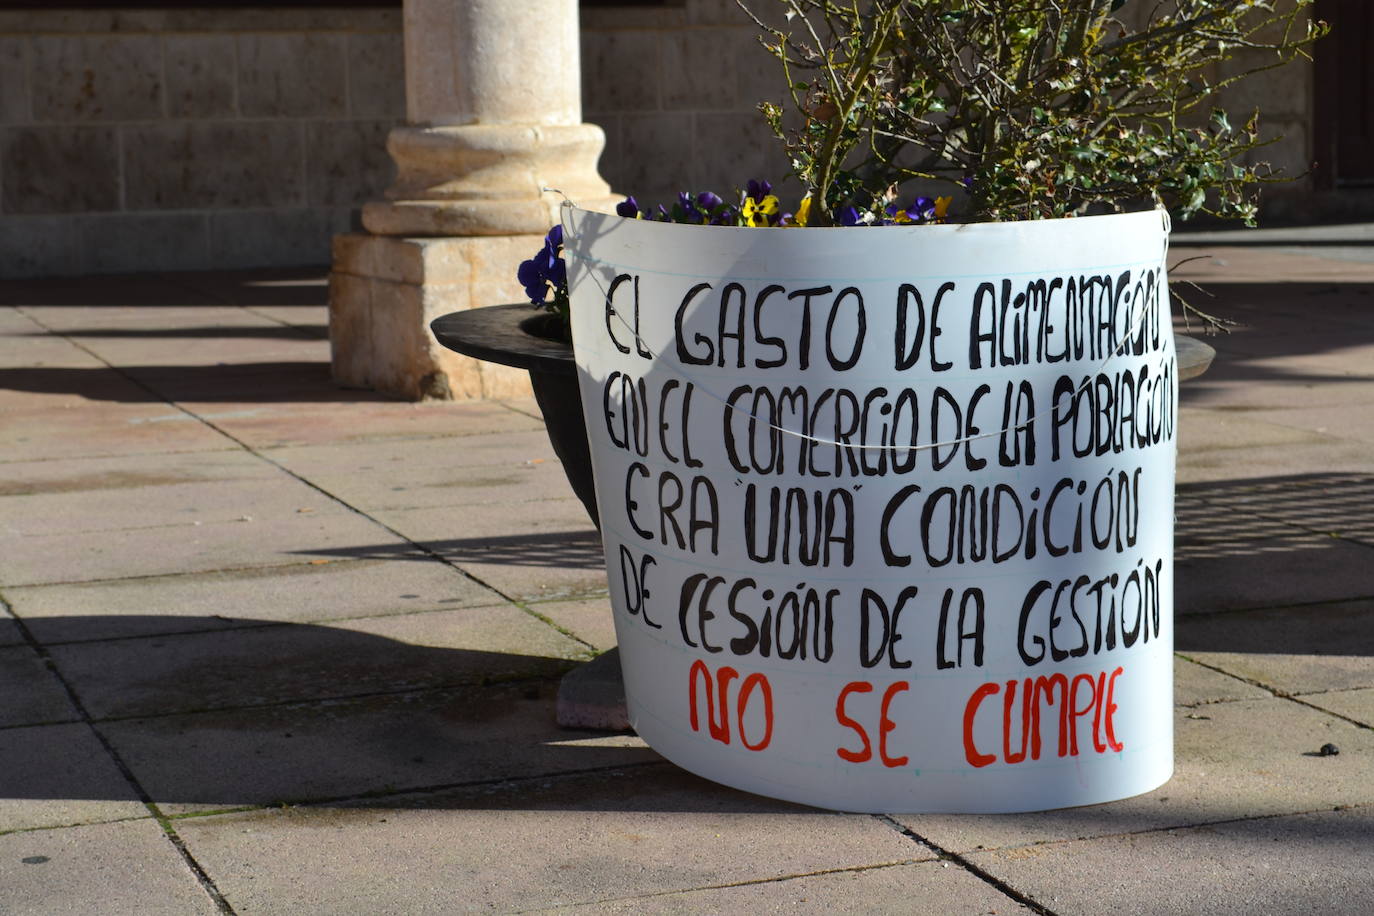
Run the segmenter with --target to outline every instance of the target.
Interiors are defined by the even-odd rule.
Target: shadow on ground
[[[127,631],[162,635],[48,645],[53,664],[83,704],[86,724],[72,711],[59,716],[61,688],[36,668],[33,688],[11,696],[4,720],[39,719],[38,708],[49,712],[43,723],[0,728],[0,797],[15,799],[107,799],[124,797],[89,729],[94,726],[151,797],[162,803],[223,807],[356,797],[656,762],[660,759],[633,739],[609,733],[561,730],[555,726],[554,702],[559,677],[577,662],[541,646],[574,647],[551,632],[525,653],[425,646],[340,627],[274,623],[246,618],[121,616]],[[74,638],[86,621],[108,633],[110,617],[26,618],[26,627],[40,639],[47,629]],[[477,642],[492,642],[477,608],[466,618]]]
[[[6,280],[0,280],[0,305],[44,307],[182,307],[198,305],[272,306],[291,305],[324,305],[327,301],[327,267],[310,268],[271,268],[218,272],[197,272]]]
[[[594,569],[604,567],[605,559],[600,535],[592,530],[581,531],[434,540],[422,540],[423,546],[460,566],[465,563],[483,563],[527,567]],[[430,561],[426,555],[415,552],[408,544],[385,543],[300,551],[295,553],[311,557]]]

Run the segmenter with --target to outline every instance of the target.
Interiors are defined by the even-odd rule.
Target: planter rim
[[[536,372],[573,377],[577,374],[571,345],[563,341],[538,336],[533,329],[534,324],[549,314],[527,303],[513,303],[471,309],[447,314],[434,320],[430,326],[439,343],[450,350],[475,358]]]

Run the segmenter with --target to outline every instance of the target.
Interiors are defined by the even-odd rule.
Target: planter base
[[[557,724],[561,727],[570,728],[624,731],[630,727],[618,646],[574,669],[564,676],[558,690],[556,712]]]

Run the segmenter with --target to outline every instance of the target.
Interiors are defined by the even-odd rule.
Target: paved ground
[[[1040,913],[1368,913],[1374,881],[1374,266],[1365,240],[1336,247],[1289,239],[1268,247],[1216,247],[1217,259],[1181,267],[1217,298],[1183,290],[1195,303],[1246,325],[1217,343],[1217,366],[1184,392],[1178,519],[1177,776],[1161,790],[1117,804],[1019,817],[879,817],[818,812],[719,788],[667,765],[632,736],[557,730],[552,709],[559,674],[614,642],[595,536],[561,477],[532,402],[416,406],[333,388],[328,381],[324,286],[318,273],[205,274],[0,285],[0,913],[412,913],[453,911]]]

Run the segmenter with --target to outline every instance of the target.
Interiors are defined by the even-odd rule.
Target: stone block
[[[1267,163],[1287,178],[1297,178],[1306,174],[1312,166],[1309,125],[1303,120],[1282,120],[1273,119],[1262,122],[1261,138],[1274,141],[1247,154],[1246,161],[1254,163]]]
[[[161,39],[153,35],[46,35],[33,38],[33,116],[36,121],[78,121],[91,120],[120,121],[157,119],[164,116]]]
[[[756,27],[740,8],[736,0],[686,0],[687,16],[690,23],[708,25],[730,25],[746,27],[752,30]],[[747,2],[749,8],[766,23],[775,28],[785,28],[789,22],[784,15],[785,7],[781,4],[769,2]]]
[[[231,118],[236,114],[235,42],[232,36],[220,34],[171,34],[164,37],[168,117],[176,119]]]
[[[647,30],[587,32],[582,37],[581,60],[584,107],[601,112],[652,111],[660,109],[660,83],[663,71],[659,62],[658,47],[660,32]]]
[[[7,129],[0,138],[0,204],[6,214],[83,212],[119,209],[119,166],[115,130],[107,127],[46,126]]]
[[[0,125],[28,123],[31,119],[30,94],[28,71],[29,40],[25,37],[5,35],[0,37]]]
[[[757,29],[743,28],[730,31],[738,76],[734,107],[738,112],[755,111],[759,103],[769,100],[781,105],[787,100],[787,88],[780,62],[760,44]],[[759,126],[759,130],[767,131],[766,126]]]
[[[216,266],[210,253],[206,216],[201,214],[167,213],[140,213],[136,214],[109,214],[79,218],[76,222],[80,262],[83,273],[95,273],[204,269]]]
[[[72,222],[68,218],[59,216],[18,216],[6,215],[0,218],[0,277],[16,278],[75,273],[77,260]]]
[[[345,37],[339,33],[284,33],[244,34],[236,37],[238,48],[238,87],[239,111],[245,117],[342,117],[347,113]]]
[[[710,28],[683,30],[662,34],[659,41],[659,65],[663,80],[662,99],[664,109],[714,110],[727,109],[734,105],[738,78],[735,54],[731,53],[735,46],[735,30]]]
[[[328,264],[331,232],[339,230],[338,212],[331,208],[306,208],[224,211],[208,214],[211,257],[216,267],[225,269],[268,266],[311,266]]]
[[[1276,119],[1310,118],[1312,114],[1312,90],[1314,71],[1311,61],[1298,59],[1287,65],[1255,73],[1227,87],[1220,95],[1219,106],[1229,113],[1232,123],[1237,126],[1247,120],[1253,112],[1259,111],[1262,126]],[[1225,71],[1229,74],[1272,65],[1275,61],[1273,54],[1242,49],[1229,61]]]
[[[375,389],[413,400],[528,396],[528,378],[523,372],[492,366],[449,351],[434,339],[428,324],[445,313],[517,299],[519,292],[513,279],[516,267],[542,244],[543,235],[415,239],[354,235],[335,239],[334,275],[355,278],[333,281],[330,319],[334,377],[342,385]]]
[[[766,178],[778,184],[788,168],[781,144],[776,141],[757,112],[737,113],[702,113],[695,115],[695,127],[692,138],[694,151],[692,180],[696,186],[714,188],[723,195],[730,189],[745,186],[750,178]],[[791,198],[782,197],[782,206],[785,211],[793,210],[797,202],[795,192]]]
[[[387,151],[386,140],[393,121],[348,120],[344,121],[311,121],[306,126],[306,185],[308,202],[313,205],[333,205],[360,206],[369,200],[380,198],[395,178],[396,168]]]
[[[174,209],[246,207],[287,207],[304,203],[304,183],[301,124],[284,121],[228,122],[205,121],[162,125],[137,125],[124,128],[123,153],[127,208],[132,209]]]
[[[113,912],[207,916],[222,912],[203,889],[156,821],[146,818],[130,822],[21,833],[0,837],[0,910],[13,913],[29,910],[40,900],[42,910],[75,914],[109,913]]]
[[[695,116],[682,113],[622,114],[621,172],[610,177],[622,192],[635,194],[642,205],[661,204],[672,205],[676,190],[686,190],[686,184],[696,179],[692,172],[694,164],[693,143],[684,141],[684,133],[695,133]]]
[[[401,32],[355,33],[347,36],[348,100],[348,113],[355,118],[375,118],[395,121],[405,117],[405,90],[403,42]]]

